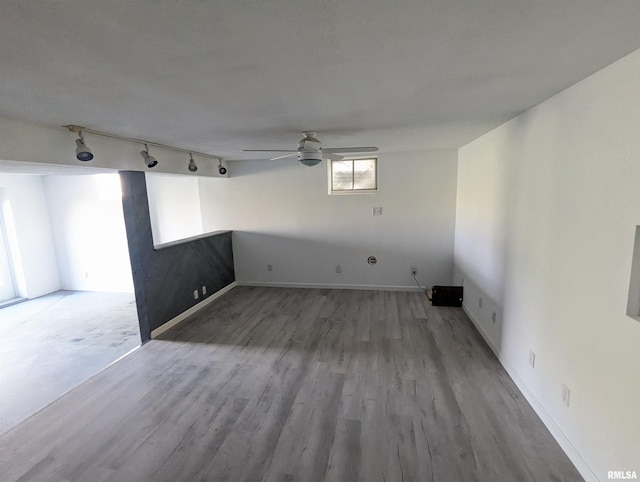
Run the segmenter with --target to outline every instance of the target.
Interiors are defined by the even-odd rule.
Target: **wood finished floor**
[[[264,288],[236,288],[158,340],[154,340],[86,382],[0,438],[0,480],[94,481],[457,481],[542,481],[583,480],[460,309],[432,307],[422,293]]]

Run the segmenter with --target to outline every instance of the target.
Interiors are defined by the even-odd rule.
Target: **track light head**
[[[198,169],[192,154],[190,154],[190,158],[188,166],[188,170],[191,172],[196,172]]]
[[[224,175],[228,172],[227,171],[226,167],[222,166],[222,163],[220,159],[219,162],[218,171],[220,175]]]
[[[76,148],[75,152],[76,154],[76,158],[80,161],[91,161],[94,157],[90,148],[86,144],[82,135],[81,130],[79,133],[79,137],[76,141]]]
[[[149,153],[147,144],[145,144],[145,149],[141,151],[140,152],[148,168],[152,168],[156,166],[159,162],[152,156]]]

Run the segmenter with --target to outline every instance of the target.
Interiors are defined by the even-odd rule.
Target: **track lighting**
[[[149,146],[189,154],[188,170],[193,173],[198,172],[198,167],[193,157],[194,153],[201,158],[208,159],[219,160],[218,171],[221,175],[227,174],[227,169],[222,164],[222,158],[208,153],[200,152],[136,138],[128,137],[103,131],[96,130],[77,125],[64,125],[62,127],[79,136],[76,140],[76,156],[79,161],[88,161],[93,160],[94,156],[90,148],[86,145],[83,133],[90,133],[91,135],[114,139],[144,145],[144,149],[140,153],[147,167],[152,168],[158,165],[157,159],[149,153]],[[208,165],[207,172],[209,172]]]
[[[78,131],[79,137],[75,142],[77,147],[75,151],[76,157],[79,161],[91,161],[94,157],[90,148],[86,144],[83,136],[82,131]]]
[[[149,153],[148,145],[146,143],[144,144],[145,148],[144,150],[140,151],[140,153],[144,159],[145,163],[146,164],[148,168],[152,168],[156,166],[159,162],[152,156]]]
[[[198,168],[193,158],[193,156],[190,152],[190,158],[188,166],[188,170],[191,172],[195,172],[199,169]]]

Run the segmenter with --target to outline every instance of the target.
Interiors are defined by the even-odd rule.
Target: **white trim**
[[[587,482],[592,481],[596,482],[599,480],[595,473],[543,406],[519,375],[517,371],[513,366],[494,344],[490,338],[482,327],[463,303],[462,308],[473,324],[492,350],[507,373],[530,404],[544,424],[575,466],[582,476]]]
[[[329,289],[341,289],[364,290],[400,291],[424,291],[414,286],[400,286],[378,285],[366,285],[344,284],[327,284],[305,283],[288,283],[274,282],[252,281],[238,281],[237,286],[269,287],[288,288],[306,288]]]
[[[133,348],[127,352],[111,362],[104,368],[99,371],[102,371],[110,367],[131,354],[142,346],[142,344],[139,344],[139,345]]]
[[[377,194],[379,190],[365,189],[361,189],[357,190],[351,189],[353,190],[346,190],[330,191],[329,194],[332,195],[340,196],[345,195],[366,194]]]
[[[183,321],[213,301],[217,299],[237,286],[235,281],[225,287],[219,290],[210,296],[165,323],[151,332],[151,339],[157,338],[160,335]]]

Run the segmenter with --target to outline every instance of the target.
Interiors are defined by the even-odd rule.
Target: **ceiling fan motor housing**
[[[322,160],[321,142],[315,137],[316,133],[312,131],[305,131],[304,133],[305,137],[298,143],[298,161],[305,166],[311,167],[319,164]]]
[[[298,144],[298,150],[302,150],[313,151],[319,150],[321,147],[321,143],[316,137],[316,132],[312,131],[304,131],[304,137]]]

